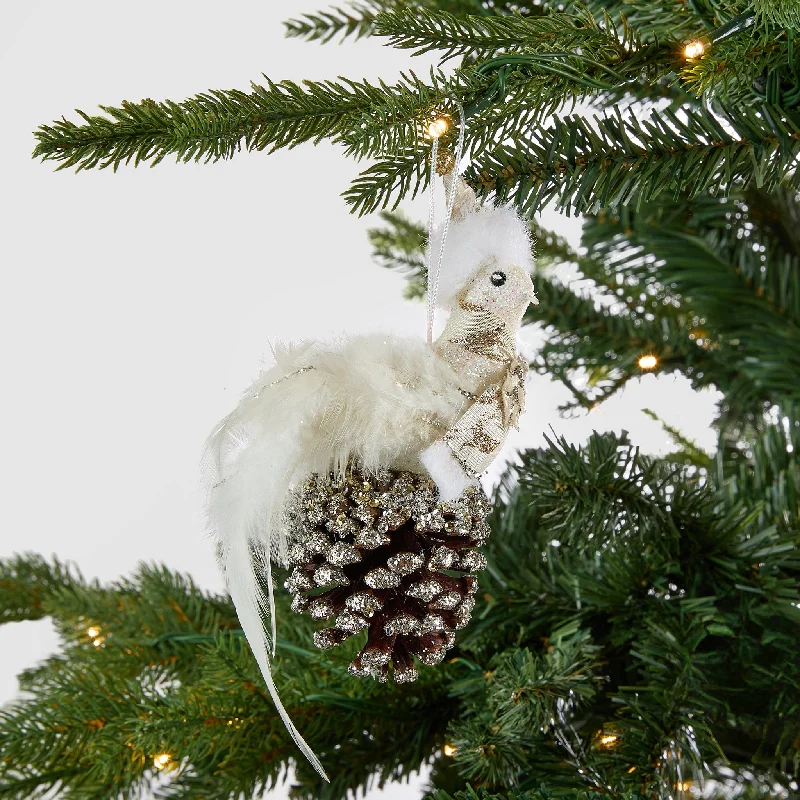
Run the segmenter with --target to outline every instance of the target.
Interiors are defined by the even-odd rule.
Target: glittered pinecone
[[[486,567],[485,557],[476,549],[491,532],[485,520],[491,506],[481,489],[469,487],[456,502],[440,503],[435,483],[425,476],[386,469],[367,475],[352,463],[343,475],[313,475],[286,505],[286,518],[291,574],[284,587],[293,594],[292,609],[318,620],[333,619],[333,625],[314,634],[315,645],[326,650],[367,628],[367,643],[349,667],[350,674],[387,680],[390,662],[396,682],[414,681],[418,677],[412,655],[428,666],[439,663],[455,642],[455,631],[469,623],[478,585],[473,573]]]

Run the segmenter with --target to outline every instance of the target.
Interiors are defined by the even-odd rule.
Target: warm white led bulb
[[[685,57],[688,59],[696,59],[703,55],[705,48],[704,43],[698,40],[688,44],[685,49]]]
[[[162,770],[169,764],[171,760],[171,756],[166,753],[162,753],[157,755],[153,759],[153,764],[156,770]]]
[[[653,355],[644,355],[638,360],[638,364],[641,369],[648,370],[652,369],[656,366],[658,362],[657,358]]]
[[[447,132],[449,125],[447,119],[440,117],[430,123],[428,127],[428,132],[431,138],[438,139]]]

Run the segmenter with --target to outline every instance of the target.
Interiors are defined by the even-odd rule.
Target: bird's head
[[[458,306],[466,310],[489,312],[503,320],[513,329],[517,327],[530,303],[538,303],[530,275],[534,267],[529,226],[513,208],[487,204],[480,206],[471,188],[460,177],[456,177],[455,198],[452,220],[444,251],[438,293],[438,304],[449,311]],[[441,244],[441,229],[435,234],[433,252],[437,252]],[[451,186],[452,176],[446,176],[446,185]]]
[[[494,260],[480,268],[471,280],[458,295],[458,302],[462,307],[472,310],[488,311],[500,318],[513,328],[519,325],[529,303],[538,304],[529,271],[513,263],[505,264]]]

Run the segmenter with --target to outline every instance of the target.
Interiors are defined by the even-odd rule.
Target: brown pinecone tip
[[[293,594],[292,609],[318,620],[334,619],[333,625],[313,634],[317,648],[331,648],[366,628],[368,642],[349,666],[350,674],[387,681],[390,663],[396,683],[411,682],[418,677],[413,655],[426,665],[438,664],[455,642],[455,631],[469,623],[478,584],[473,573],[486,567],[485,557],[476,549],[491,532],[485,520],[491,506],[481,490],[470,486],[454,503],[441,503],[434,483],[426,475],[385,469],[368,474],[351,464],[343,474],[312,475],[301,489],[293,493],[285,509],[289,562],[294,567],[284,587]]]

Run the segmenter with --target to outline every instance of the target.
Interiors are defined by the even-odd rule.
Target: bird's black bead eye
[[[491,281],[493,285],[498,287],[504,285],[507,279],[505,273],[501,271],[494,271],[491,276]]]

